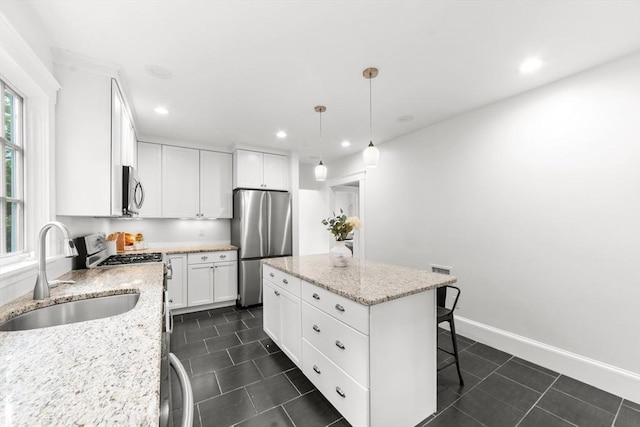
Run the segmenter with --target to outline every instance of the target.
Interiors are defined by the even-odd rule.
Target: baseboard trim
[[[629,371],[559,348],[462,317],[455,316],[456,331],[460,334],[480,342],[573,378],[634,402],[640,404],[640,374]]]

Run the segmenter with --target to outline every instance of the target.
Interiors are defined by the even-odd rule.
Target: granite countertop
[[[140,297],[136,306],[128,312],[112,317],[65,325],[24,331],[0,332],[0,424],[19,425],[157,425],[159,413],[160,362],[162,321],[163,267],[161,263],[104,269],[76,270],[61,276],[60,280],[76,280],[75,284],[62,285],[52,289],[50,298],[40,301],[33,301],[31,292],[0,308],[0,322],[26,311],[67,301],[124,293],[139,292]]]
[[[181,254],[205,252],[227,251],[232,250],[237,250],[237,247],[229,244],[217,244],[215,245],[180,246],[154,247],[138,250],[127,250],[123,253],[152,253],[161,252],[169,255],[174,254]]]
[[[364,305],[373,305],[457,282],[456,276],[439,274],[395,265],[385,264],[367,260],[351,259],[347,267],[333,267],[328,254],[317,255],[285,257],[265,259],[262,263],[314,284]]]

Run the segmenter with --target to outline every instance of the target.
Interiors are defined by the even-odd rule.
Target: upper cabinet
[[[81,216],[122,216],[122,165],[136,166],[137,156],[137,145],[132,117],[116,80],[106,73],[91,71],[78,67],[56,64],[55,75],[61,86],[57,99],[56,112],[56,213],[60,215]]]
[[[141,216],[148,217],[181,218],[232,218],[232,154],[172,146],[140,143],[140,172],[141,181],[152,177],[159,184],[151,189],[147,185],[145,206],[148,202],[151,206],[161,206],[159,212],[155,209],[141,212]],[[141,156],[149,154],[149,158],[143,160]],[[158,155],[160,160],[155,159]]]
[[[236,150],[234,153],[234,173],[233,188],[247,188],[267,190],[289,190],[289,165],[287,156],[244,150]]]

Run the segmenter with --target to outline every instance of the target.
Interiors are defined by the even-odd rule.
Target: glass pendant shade
[[[315,168],[315,175],[316,181],[324,181],[326,180],[327,172],[327,167],[323,164],[322,159],[317,166]]]
[[[380,153],[378,148],[374,146],[372,142],[370,142],[369,146],[363,151],[363,155],[366,167],[373,168],[377,167],[379,161],[379,157]]]

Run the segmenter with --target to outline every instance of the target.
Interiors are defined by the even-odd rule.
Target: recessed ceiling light
[[[279,138],[285,138],[287,135],[287,133],[283,131],[278,131],[280,132],[277,132],[276,136]]]
[[[399,117],[398,117],[397,121],[402,122],[408,122],[413,120],[414,118],[414,116],[410,115],[404,115]]]
[[[531,57],[522,62],[519,68],[519,71],[524,74],[532,73],[533,72],[538,70],[543,64],[542,60],[540,58],[536,57]]]
[[[170,112],[166,108],[162,106],[159,106],[154,109],[154,110],[157,114],[162,115],[166,115]]]
[[[348,147],[352,144],[348,141],[342,141],[341,146],[344,147]]]
[[[172,73],[168,69],[158,66],[154,65],[150,65],[145,67],[145,69],[149,75],[150,75],[156,78],[163,79],[171,79],[172,77]]]

